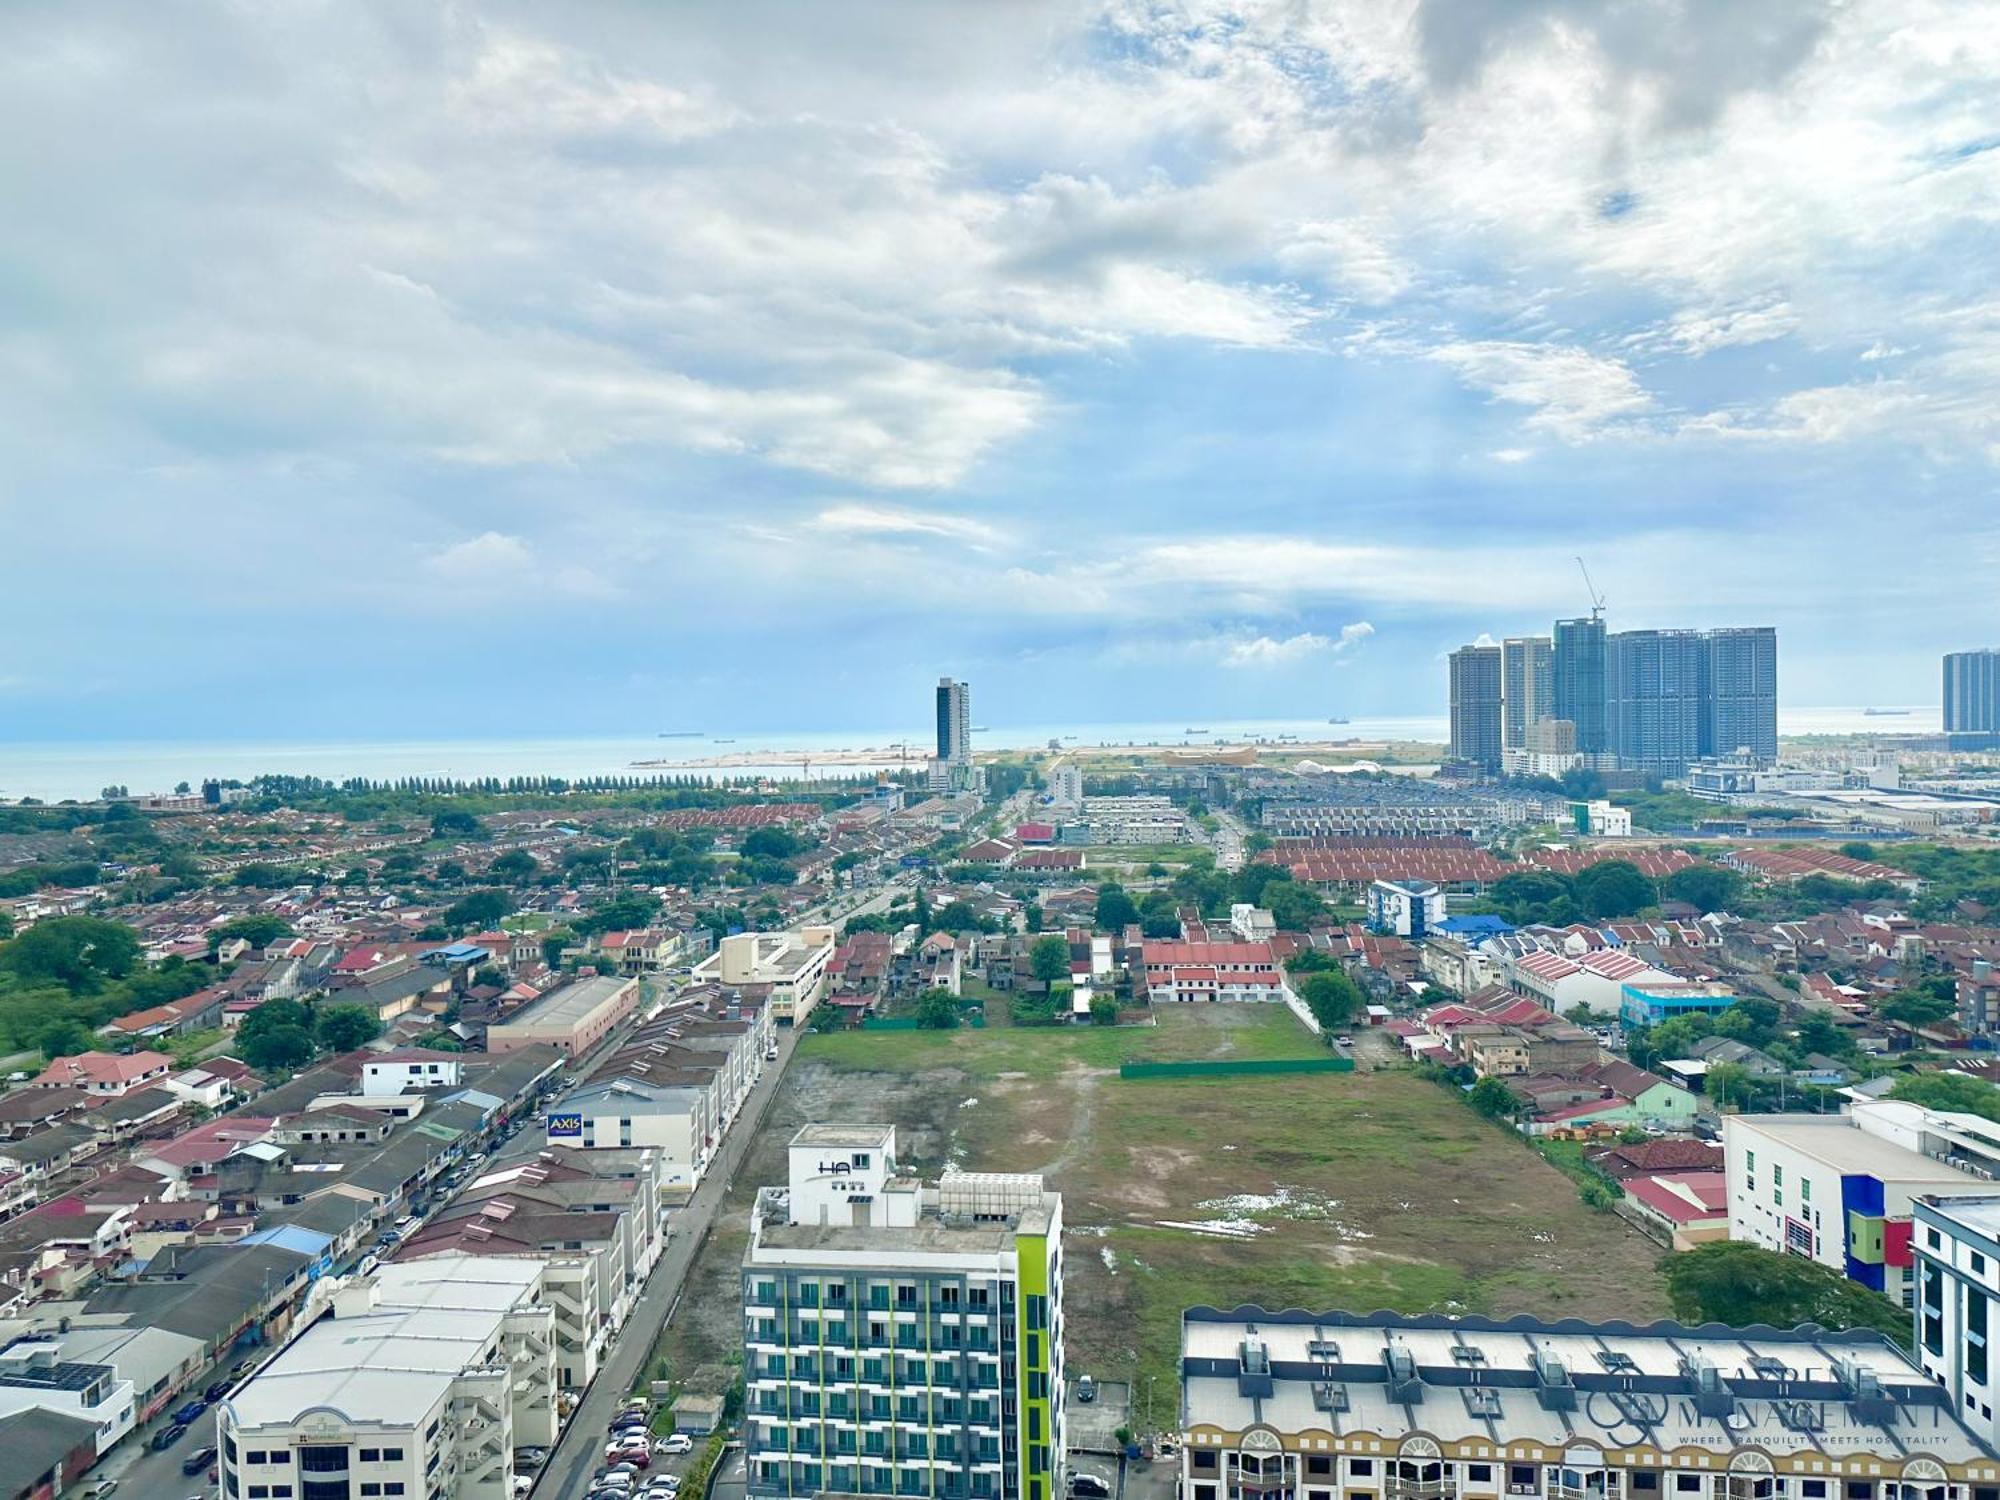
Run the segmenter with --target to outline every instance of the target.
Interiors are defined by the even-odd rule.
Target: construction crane
[[[1606,601],[1605,596],[1596,589],[1582,557],[1578,555],[1575,559],[1584,578],[1592,603],[1592,620],[1601,620]]]

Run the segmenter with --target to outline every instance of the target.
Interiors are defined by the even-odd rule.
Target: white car
[[[655,1445],[655,1452],[662,1454],[681,1454],[690,1453],[694,1447],[692,1438],[687,1434],[678,1432],[659,1439]]]

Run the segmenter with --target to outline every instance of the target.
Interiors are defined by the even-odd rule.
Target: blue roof
[[[333,1236],[294,1225],[279,1225],[244,1236],[238,1244],[273,1244],[307,1257],[317,1257],[333,1243]]]
[[[1504,935],[1514,931],[1514,927],[1495,914],[1471,914],[1447,917],[1437,924],[1439,931],[1453,935],[1472,935],[1489,936]]]
[[[440,957],[449,962],[472,961],[482,957],[490,957],[490,952],[485,946],[463,941],[442,945],[426,954],[426,958]]]

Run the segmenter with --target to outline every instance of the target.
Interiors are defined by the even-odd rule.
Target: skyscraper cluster
[[[1776,760],[1776,636],[1774,627],[1609,632],[1599,612],[1587,617],[1556,621],[1551,636],[1519,637],[1462,647],[1449,658],[1451,758],[1489,774],[1558,775],[1575,768],[1630,771],[1651,777],[1677,777],[1702,757],[1742,754],[1763,765]]]

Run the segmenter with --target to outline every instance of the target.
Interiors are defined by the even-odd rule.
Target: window
[[[1323,1475],[1332,1473],[1330,1457],[1323,1455],[1310,1455],[1307,1459],[1307,1473],[1317,1475]]]
[[[268,1500],[268,1486],[262,1485],[250,1485],[247,1492],[250,1500]]]
[[[405,1484],[400,1481],[389,1481],[383,1487],[385,1496],[398,1496],[405,1493]]]
[[[1811,1196],[1811,1186],[1809,1178],[1802,1178],[1799,1183],[1800,1189],[1800,1198],[1802,1203],[1809,1203]]]
[[[299,1448],[301,1470],[310,1473],[325,1473],[344,1472],[349,1466],[348,1449],[343,1446],[319,1445]]]
[[[1350,1474],[1354,1477],[1370,1477],[1373,1473],[1373,1461],[1368,1459],[1355,1459],[1350,1461]]]
[[[1635,1491],[1657,1491],[1659,1476],[1654,1470],[1635,1470],[1629,1472],[1629,1487]]]
[[[1802,1480],[1802,1494],[1806,1500],[1823,1500],[1827,1492],[1827,1484],[1826,1480],[1810,1479]]]
[[[1519,1488],[1533,1489],[1537,1487],[1538,1475],[1535,1466],[1514,1464],[1508,1467],[1507,1483],[1510,1489]]]
[[[1215,1451],[1196,1449],[1191,1456],[1191,1466],[1194,1470],[1213,1472],[1217,1466],[1217,1455]]]
[[[267,1456],[263,1450],[252,1450],[245,1453],[245,1461],[252,1464],[260,1464],[266,1462]]]
[[[291,1461],[291,1453],[287,1450],[272,1450],[268,1456],[268,1461],[274,1465],[289,1465]]]
[[[367,1463],[378,1462],[380,1458],[380,1450],[373,1448],[361,1448],[358,1457],[360,1462]]]
[[[1486,1484],[1492,1482],[1492,1466],[1487,1464],[1470,1464],[1467,1469],[1468,1482]]]
[[[1698,1493],[1702,1486],[1702,1476],[1694,1474],[1683,1474],[1675,1475],[1675,1489],[1677,1493]]]
[[[360,1486],[360,1494],[364,1497],[380,1496],[381,1492],[381,1484],[377,1482],[369,1482],[363,1481]]]

